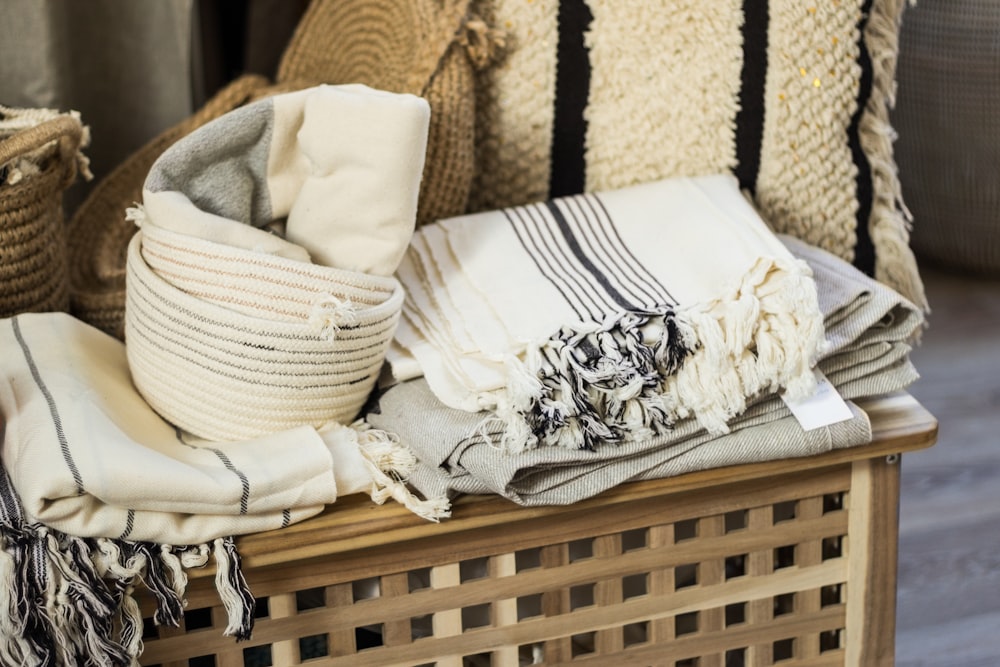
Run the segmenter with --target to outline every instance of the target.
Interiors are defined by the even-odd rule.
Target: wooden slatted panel
[[[725,582],[725,553],[718,553],[714,557],[700,561],[698,568],[698,581],[700,586],[713,586]],[[717,633],[724,629],[724,608],[716,605],[699,612],[698,625],[699,633]],[[725,515],[715,515],[700,519],[698,526],[698,538],[703,539],[719,537],[725,535]],[[724,653],[711,653],[701,657],[698,667],[724,667]]]
[[[496,629],[516,625],[518,621],[517,600],[513,597],[506,597],[495,600],[491,605],[492,624]],[[492,580],[516,576],[517,572],[516,563],[516,555],[512,553],[504,553],[491,558],[489,562],[489,575]],[[518,664],[518,655],[519,647],[515,645],[507,645],[497,648],[493,653],[493,665],[504,666]]]
[[[542,598],[542,612],[545,617],[557,617],[567,614],[570,610],[570,586],[553,587],[547,586],[543,589]],[[567,542],[542,547],[540,557],[542,569],[541,574],[546,576],[546,580],[551,580],[552,573],[546,570],[563,568],[569,564],[569,550]],[[544,648],[545,659],[547,663],[567,661],[572,658],[571,632],[555,635],[545,641]]]
[[[650,595],[654,597],[672,595],[675,585],[674,567],[656,567],[649,574],[649,587]],[[675,533],[673,524],[655,525],[647,530],[647,546],[652,551],[673,547],[675,539]],[[672,619],[664,619],[655,619],[650,622],[649,640],[652,645],[673,643],[675,626]],[[669,667],[666,663],[657,662],[650,667]]]
[[[766,549],[750,551],[747,558],[746,572],[749,579],[757,579],[763,582],[773,579],[774,563],[774,549],[776,544]],[[762,627],[772,623],[774,598],[769,595],[749,602],[747,606],[747,620],[750,625]],[[772,640],[764,641],[766,635],[762,632],[748,648],[747,655],[747,667],[764,667],[773,664],[773,651]],[[749,511],[748,526],[750,533],[770,529],[773,524],[773,506],[755,507]]]
[[[275,667],[298,664],[301,660],[299,639],[295,637],[282,641],[274,642],[271,646],[271,662]],[[273,595],[268,598],[268,614],[270,618],[289,618],[297,615],[296,593],[287,593],[285,594]]]
[[[461,608],[450,607],[434,613],[432,619],[433,638],[443,638],[459,636],[462,634],[462,627]],[[461,582],[460,566],[458,562],[447,565],[431,568],[431,588],[437,591],[458,587]],[[437,667],[462,667],[461,651],[443,651],[436,663]]]
[[[348,615],[353,601],[352,585],[348,583],[339,583],[325,587],[325,598],[327,607],[334,610],[343,615]],[[328,654],[332,656],[351,655],[357,651],[356,636],[353,629],[330,630],[327,634]]]
[[[622,603],[624,599],[622,580],[621,576],[600,580],[595,584],[594,599],[594,604],[599,607],[613,607]],[[624,649],[623,627],[616,627],[597,632],[595,642],[595,655],[614,655]],[[594,540],[593,553],[594,558],[615,559],[622,554],[622,537],[620,533],[598,537]]]
[[[822,539],[801,540],[797,546],[796,560],[799,567],[809,567],[817,565],[822,562],[822,553],[823,543]],[[821,595],[818,588],[797,593],[794,603],[794,612],[798,614],[806,614],[819,611],[821,607]],[[799,660],[819,658],[820,652],[820,643],[819,634],[799,637],[795,646],[794,657]],[[797,505],[796,520],[805,520],[818,518],[823,515],[823,496],[801,499]]]
[[[643,491],[630,500],[584,503],[576,509],[519,510],[517,526],[478,524],[478,518],[466,532],[422,537],[414,541],[373,546],[333,558],[284,563],[268,569],[250,568],[248,577],[256,594],[278,596],[318,587],[326,588],[325,608],[300,612],[278,603],[268,618],[260,618],[252,640],[239,644],[220,635],[226,619],[216,618],[211,628],[172,636],[166,631],[147,642],[146,663],[185,665],[188,656],[216,655],[218,665],[242,664],[243,649],[269,645],[273,657],[282,659],[281,648],[297,644],[297,638],[326,634],[330,656],[309,661],[324,667],[386,667],[432,663],[442,667],[459,667],[463,656],[489,654],[493,665],[515,664],[519,646],[545,645],[547,664],[602,664],[670,664],[696,656],[700,666],[721,663],[726,651],[750,647],[748,664],[770,664],[768,653],[776,643],[793,637],[801,665],[842,665],[847,657],[844,648],[815,654],[804,640],[844,626],[848,608],[861,609],[866,617],[883,613],[868,600],[851,604],[852,585],[844,586],[849,573],[862,577],[870,597],[887,587],[877,563],[861,563],[857,550],[843,557],[816,561],[814,548],[823,538],[866,527],[870,543],[872,526],[886,528],[886,513],[892,511],[892,488],[876,498],[873,481],[845,464],[763,479],[741,479],[723,487],[689,489],[660,496]],[[358,652],[352,641],[355,626],[381,625],[386,645]],[[860,479],[862,484],[851,490],[849,507],[862,507],[861,518],[840,509],[822,514],[822,495],[844,492]],[[373,576],[381,578],[382,597],[354,602],[350,595],[351,581]],[[462,631],[462,609],[483,605],[490,609],[488,626]],[[543,616],[517,621],[517,598],[542,597]],[[462,582],[461,561],[488,557],[488,576]],[[698,563],[698,585],[675,590],[674,567]],[[219,604],[209,582],[195,578],[189,598],[200,604]],[[773,571],[774,549],[795,544],[796,566]],[[745,575],[726,580],[725,558],[749,553]],[[847,603],[817,606],[820,588],[834,586],[845,590]],[[433,637],[411,641],[412,618],[432,616]],[[516,551],[539,550],[542,567],[517,571]],[[644,577],[647,594],[625,600],[622,582],[627,577]],[[595,604],[573,610],[570,592],[573,587],[592,588]],[[673,636],[677,616],[698,614],[698,632]],[[748,528],[725,533],[725,513],[747,510]],[[675,543],[676,522],[698,520],[698,536]],[[772,523],[773,506],[791,502],[798,504],[794,520]],[[748,622],[725,626],[726,605],[746,605]],[[410,569],[430,572],[431,588],[408,591]],[[645,533],[645,548],[622,550],[622,533],[637,530]],[[624,626],[645,627],[648,641],[614,652],[628,642]],[[772,618],[770,611],[776,598],[795,597],[794,612]],[[572,636],[593,636],[593,652],[573,657]],[[572,560],[569,543],[592,543],[593,557]]]
[[[347,637],[356,626],[387,623],[437,612],[449,613],[457,619],[455,627],[461,629],[460,608],[507,598],[514,598],[549,591],[549,616],[561,606],[568,610],[568,588],[608,579],[649,573],[650,591],[655,593],[674,567],[684,564],[724,558],[725,554],[735,554],[758,550],[770,551],[778,545],[847,531],[846,512],[832,512],[818,518],[720,535],[706,536],[672,545],[672,525],[648,533],[649,546],[608,559],[594,558],[570,564],[565,543],[549,547],[544,568],[520,572],[511,577],[471,581],[443,588],[439,585],[400,596],[358,601],[346,614],[342,609],[314,610],[296,617],[260,619],[249,646],[285,640],[290,636],[308,636],[325,632]],[[182,655],[192,656],[192,640],[205,643],[205,654],[226,646],[233,640],[203,633],[196,637],[188,636],[150,642],[146,657],[155,662]],[[651,641],[658,641],[656,633],[670,627],[670,620],[660,614],[649,623]],[[556,638],[565,650],[571,650],[566,639],[577,631],[574,627],[568,635]],[[847,476],[832,472],[829,477],[844,483]],[[309,586],[318,583],[314,572],[306,576]],[[329,634],[331,648],[345,645]],[[554,638],[544,633],[525,643]],[[833,492],[843,484],[820,484]],[[378,568],[378,563],[368,560],[369,574]],[[650,619],[637,618],[630,622],[643,623]],[[771,496],[782,499],[787,496],[779,492]],[[338,568],[334,568],[329,577],[336,577]],[[672,585],[662,591],[668,595]],[[725,603],[715,602],[716,609]],[[684,599],[671,594],[673,600]],[[215,648],[208,642],[215,639]]]

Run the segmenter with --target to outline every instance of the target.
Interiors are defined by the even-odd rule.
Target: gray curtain
[[[308,0],[2,0],[0,7],[0,104],[23,107],[43,107],[79,111],[92,133],[92,145],[86,150],[96,181],[150,138],[191,114],[210,94],[245,70],[273,76],[280,56]],[[67,195],[67,210],[72,210],[89,190],[87,184],[76,184]]]
[[[92,133],[92,145],[86,150],[97,178],[106,173],[127,154],[166,127],[189,115],[193,109],[192,73],[192,11],[196,0],[84,0],[4,0],[0,16],[0,102],[9,106],[42,107],[79,111]],[[78,199],[85,188],[77,185],[70,194]]]

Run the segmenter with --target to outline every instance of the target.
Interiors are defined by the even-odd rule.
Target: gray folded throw
[[[731,423],[731,433],[713,437],[694,419],[681,420],[669,431],[648,440],[600,446],[593,451],[543,447],[513,455],[499,446],[503,425],[490,423],[483,413],[471,413],[447,407],[436,398],[423,379],[401,383],[386,389],[370,407],[366,419],[375,427],[396,433],[416,452],[419,463],[409,482],[428,497],[447,493],[498,494],[522,505],[555,505],[580,501],[626,481],[666,477],[708,468],[809,455],[871,442],[869,418],[850,401],[903,389],[918,377],[909,359],[910,343],[924,321],[919,309],[892,290],[872,280],[838,258],[790,238],[781,237],[786,246],[813,269],[830,347],[818,365],[851,407],[852,419],[805,432],[777,395],[761,397]]]

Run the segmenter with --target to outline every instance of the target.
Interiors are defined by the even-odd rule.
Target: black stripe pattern
[[[861,118],[872,92],[873,78],[873,66],[864,36],[869,14],[872,6],[872,0],[865,0],[862,6],[858,29],[858,46],[859,52],[858,63],[861,69],[856,109],[848,127],[848,140],[853,159],[857,169],[856,186],[856,195],[858,203],[855,230],[854,266],[871,277],[875,275],[875,250],[869,227],[874,201],[874,186],[871,166],[861,144],[860,131]]]
[[[754,194],[760,165],[765,111],[765,88],[768,60],[769,2],[758,0],[744,0],[743,7],[744,20],[742,28],[743,60],[739,98],[739,110],[736,116],[736,150],[737,165],[734,172],[742,188]]]
[[[588,51],[584,39],[593,17],[586,0],[560,0],[557,18],[558,24],[558,36],[554,110],[550,173],[550,197],[557,197],[584,192],[586,173],[585,143],[587,124],[584,113],[588,102],[591,70]]]
[[[624,312],[642,313],[657,311],[678,305],[670,292],[634,255],[622,238],[598,194],[582,194],[542,203],[503,210],[506,218],[524,249],[546,280],[555,288],[581,321],[601,322],[609,315]]]
[[[56,404],[52,395],[41,376],[30,349],[21,332],[18,318],[16,316],[10,320],[14,335],[21,349],[32,376],[35,382],[46,401],[57,439],[59,443],[63,459],[73,477],[77,495],[85,494],[81,475],[70,451],[68,441],[62,425],[62,421]]]
[[[569,305],[583,325],[562,327],[540,348],[541,365],[536,374],[542,386],[541,394],[519,413],[539,443],[593,449],[602,442],[620,442],[635,436],[653,434],[672,425],[659,393],[666,376],[676,373],[691,350],[686,345],[675,313],[676,301],[650,270],[637,260],[623,239],[597,194],[581,194],[543,203],[504,210],[505,218],[539,271]]]

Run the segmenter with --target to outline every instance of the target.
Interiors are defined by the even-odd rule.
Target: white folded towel
[[[786,250],[742,195],[733,176],[719,175],[696,178],[670,179],[609,192],[581,195],[528,206],[450,218],[418,229],[397,274],[407,292],[403,318],[389,357],[397,376],[410,375],[408,354],[414,357],[435,394],[449,406],[471,411],[494,410],[506,428],[505,447],[514,451],[543,444],[591,448],[598,442],[646,438],[682,417],[695,416],[709,432],[725,433],[727,421],[744,410],[749,397],[781,390],[798,397],[814,389],[812,367],[824,345],[823,326],[810,269]]]

